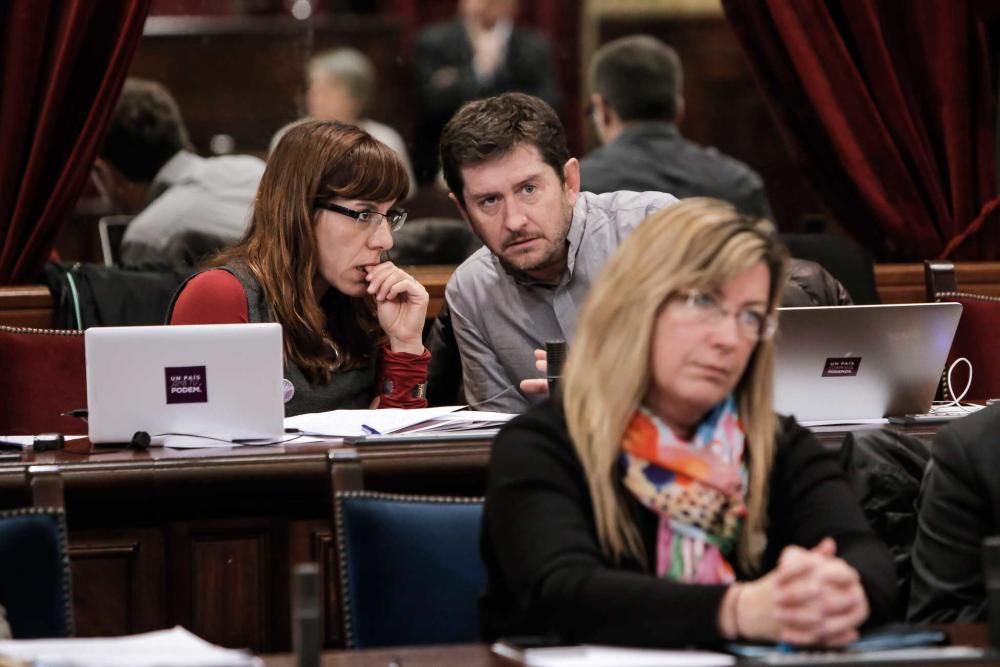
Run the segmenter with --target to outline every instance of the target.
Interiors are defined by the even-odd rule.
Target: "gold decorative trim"
[[[0,333],[40,335],[75,336],[82,336],[85,331],[77,329],[53,329],[30,327],[25,327],[5,325],[0,325]]]

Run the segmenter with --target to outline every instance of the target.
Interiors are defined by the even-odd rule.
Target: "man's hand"
[[[533,378],[522,380],[519,385],[520,389],[524,394],[531,395],[548,395],[548,383],[546,378]],[[541,349],[534,349],[535,368],[544,375],[547,371],[547,355],[545,350]]]

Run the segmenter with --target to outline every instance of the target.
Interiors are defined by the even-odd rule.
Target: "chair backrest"
[[[64,512],[58,508],[25,508],[0,513],[0,560],[7,575],[0,575],[0,603],[4,608],[14,638],[23,639],[72,636],[73,629],[70,570]]]
[[[86,434],[86,424],[81,420],[60,415],[70,410],[86,407],[86,379],[83,331],[0,326],[0,428],[0,435],[27,435],[48,432],[57,432],[65,434]]]
[[[485,586],[485,572],[479,555],[478,546],[482,512],[482,499],[435,496],[413,496],[361,491],[347,491],[335,493],[336,541],[339,564],[341,613],[347,647],[351,648],[475,642],[479,640],[478,599]]]
[[[996,333],[1000,328],[1000,297],[976,294],[960,291],[956,282],[953,263],[938,261],[926,261],[925,266],[925,278],[929,300],[956,302],[962,304],[963,310],[944,371],[958,358],[967,358],[972,366],[972,383],[965,398],[969,400],[983,400],[1000,396],[1000,355],[996,354]],[[958,393],[964,388],[968,380],[968,370],[960,366],[954,371],[952,389]],[[945,385],[946,398],[951,398]]]

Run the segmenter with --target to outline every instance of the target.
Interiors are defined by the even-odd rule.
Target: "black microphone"
[[[1000,536],[992,536],[985,538],[983,544],[984,577],[987,601],[987,613],[989,644],[992,649],[1000,648]]]
[[[319,575],[319,566],[315,563],[300,563],[293,568],[292,585],[292,621],[293,645],[298,667],[320,667],[321,598],[321,589]]]
[[[567,345],[564,339],[549,339],[545,341],[545,346],[547,358],[547,369],[546,376],[548,384],[548,391],[550,396],[554,396],[561,376],[567,349]]]

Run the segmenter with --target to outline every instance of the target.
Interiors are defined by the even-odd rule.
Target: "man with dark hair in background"
[[[518,0],[459,0],[457,18],[430,26],[418,33],[414,48],[414,78],[419,105],[414,160],[417,178],[421,183],[433,180],[438,172],[437,146],[442,127],[465,102],[510,91],[526,92],[555,105],[557,95],[549,43],[542,35],[514,24],[518,8]]]
[[[740,161],[684,139],[677,126],[684,114],[683,77],[681,62],[673,48],[650,36],[631,36],[608,42],[596,52],[590,64],[591,116],[603,146],[581,160],[582,189],[598,193],[622,190],[670,192],[678,197],[709,196],[729,202],[744,214],[771,219],[771,212],[763,182],[759,175]]]
[[[177,263],[190,256],[188,245],[193,243],[204,249],[233,243],[241,237],[246,227],[257,187],[264,170],[264,162],[252,156],[199,157],[194,153],[177,104],[165,87],[153,81],[131,78],[126,81],[95,164],[98,180],[117,212],[137,214],[127,227],[122,244],[122,264],[129,266]]]

